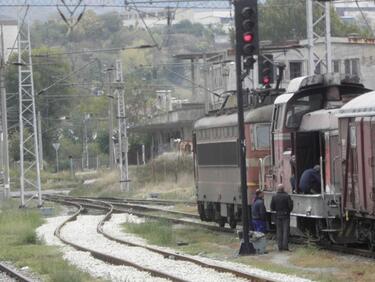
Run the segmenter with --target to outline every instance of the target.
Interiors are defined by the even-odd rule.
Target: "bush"
[[[179,175],[184,174],[191,174],[193,170],[193,160],[191,155],[181,155],[177,153],[166,153],[151,161],[144,166],[138,168],[136,172],[137,179],[143,184],[149,182],[158,182],[165,181],[169,179],[177,182]]]

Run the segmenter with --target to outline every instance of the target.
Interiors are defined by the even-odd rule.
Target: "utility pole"
[[[58,152],[60,147],[60,143],[54,143],[52,144],[55,150],[56,158],[56,173],[60,172],[59,171],[59,161]]]
[[[112,170],[114,167],[114,146],[112,136],[113,138],[113,114],[114,110],[113,103],[114,97],[112,96],[111,89],[111,85],[112,81],[111,77],[111,73],[114,69],[113,66],[112,68],[108,68],[106,69],[107,77],[107,86],[106,91],[107,89],[108,103],[108,111],[109,121],[108,119],[109,127],[109,133],[108,131],[109,138],[108,143],[109,141],[109,166]]]
[[[43,151],[42,134],[41,117],[41,113],[42,112],[38,111],[37,115],[38,127],[37,125],[38,133],[38,137],[39,153],[40,169],[43,170],[44,170],[43,157]]]
[[[249,214],[247,177],[246,156],[245,131],[244,126],[244,115],[242,83],[245,77],[249,75],[250,71],[254,68],[255,61],[254,56],[258,54],[259,50],[258,24],[257,9],[257,0],[238,0],[234,2],[235,6],[236,49],[236,75],[237,97],[238,119],[239,162],[240,176],[240,186],[241,190],[242,210],[243,240],[239,252],[240,255],[248,255],[254,253],[255,251],[253,246],[249,239],[249,223],[250,219]],[[243,68],[246,72],[242,72]]]
[[[0,84],[1,106],[1,119],[3,134],[2,146],[1,150],[3,155],[2,162],[3,160],[3,170],[4,192],[4,199],[8,199],[10,195],[10,187],[9,164],[9,157],[8,138],[7,105],[6,97],[5,76],[5,57],[4,36],[3,25],[1,25],[1,44],[0,79]]]
[[[313,75],[318,64],[324,65],[326,74],[332,72],[332,60],[331,37],[331,14],[330,12],[331,4],[328,0],[323,3],[313,0],[306,0],[307,41],[308,57],[308,75]],[[318,54],[315,50],[315,42],[324,39],[325,49],[323,54]],[[325,27],[324,34],[319,33],[319,28],[323,22]],[[319,10],[319,16],[315,21],[314,16],[314,8]]]
[[[36,194],[31,197],[28,201],[37,196],[38,202],[38,206],[42,206],[42,198],[40,176],[40,169],[39,152],[37,130],[37,124],[35,98],[31,51],[30,36],[30,28],[28,23],[26,29],[22,28],[23,19],[19,17],[18,55],[18,63],[17,61],[19,78],[19,111],[20,157],[20,171],[21,207],[25,207],[27,202],[25,200],[25,189],[34,190]],[[28,135],[24,136],[27,131]]]
[[[204,96],[205,108],[205,112],[207,115],[210,109],[210,105],[208,87],[208,76],[209,68],[207,60],[207,56],[205,52],[203,55],[203,71],[204,89]]]
[[[83,155],[85,160],[86,168],[89,169],[89,159],[88,142],[88,138],[87,125],[87,121],[89,118],[89,114],[85,113],[84,118],[84,146]]]
[[[118,154],[120,174],[120,181],[121,191],[129,191],[128,165],[128,149],[127,126],[126,115],[125,110],[124,91],[123,78],[122,65],[121,60],[116,60],[116,79],[117,85],[116,89],[117,105],[118,132],[118,146],[119,144]]]
[[[195,63],[195,59],[193,58],[191,58],[191,73],[192,89],[192,101],[195,102],[196,102],[197,98],[196,87],[196,80]]]

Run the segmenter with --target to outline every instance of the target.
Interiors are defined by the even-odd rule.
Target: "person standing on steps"
[[[272,197],[271,204],[271,210],[276,212],[276,232],[278,247],[279,251],[289,251],[288,244],[289,239],[290,221],[290,214],[293,209],[293,202],[290,196],[286,193],[282,184],[277,185],[277,193]]]

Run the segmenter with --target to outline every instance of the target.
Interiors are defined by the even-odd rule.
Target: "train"
[[[336,74],[327,74],[300,77],[293,79],[283,93],[274,94],[265,92],[244,110],[247,178],[249,213],[256,189],[263,190],[267,214],[267,223],[271,231],[274,227],[274,214],[270,208],[270,202],[278,184],[282,184],[293,199],[294,208],[291,214],[291,232],[301,236],[307,236],[317,241],[341,244],[359,243],[368,245],[370,249],[375,250],[375,92],[368,89],[359,83]],[[201,220],[217,222],[221,226],[227,224],[234,229],[242,216],[239,158],[238,152],[237,111],[235,107],[211,113],[195,122],[193,132],[194,171],[198,211]],[[298,184],[304,170],[320,165],[321,185],[321,192],[317,194],[302,194]],[[292,175],[295,180],[294,191],[292,187]]]

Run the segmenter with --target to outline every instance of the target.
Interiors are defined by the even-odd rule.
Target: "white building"
[[[336,11],[343,21],[351,23],[358,23],[358,19],[360,22],[364,22],[364,19],[362,18],[361,11],[362,9],[362,12],[370,23],[374,31],[375,29],[375,1],[358,1],[359,9],[355,1],[350,2],[346,1],[344,2],[334,3],[334,8],[335,6]]]
[[[1,28],[3,32],[4,44],[5,61],[7,61],[9,56],[11,52],[12,47],[17,48],[17,45],[15,44],[17,36],[18,31],[17,24],[17,20],[12,19],[8,17],[1,15],[0,16],[0,36],[1,34]],[[1,49],[1,44],[0,47]]]
[[[231,26],[233,26],[233,16],[230,10],[204,10],[184,9],[180,9],[176,11],[175,18],[175,22],[180,22],[184,20],[188,20],[194,23],[199,23],[206,26],[218,26],[223,27],[224,31],[228,31]]]
[[[347,38],[334,38],[332,40],[332,72],[339,73],[344,77],[358,77],[359,81],[369,88],[375,89],[375,81],[374,77],[375,71],[375,39]],[[297,49],[277,52],[268,52],[274,55],[274,62],[283,63],[287,66],[286,67],[284,75],[283,86],[286,86],[290,80],[296,77],[305,75],[307,74],[308,60],[308,51],[306,47],[302,47]],[[315,43],[316,45],[316,52],[320,57],[324,57],[325,48],[324,41],[319,41]],[[316,73],[320,73],[324,71],[324,66],[317,64]],[[303,40],[299,42],[301,46],[307,46],[307,41]]]
[[[345,38],[334,38],[332,40],[332,71],[336,73],[340,73],[342,78],[355,78],[365,86],[370,89],[375,89],[375,39]],[[196,64],[200,66],[195,78],[196,83],[200,85],[206,85],[210,91],[206,91],[200,87],[196,93],[197,99],[195,100],[203,103],[207,94],[210,105],[210,109],[220,107],[223,99],[216,97],[212,92],[222,95],[233,93],[236,91],[236,71],[234,61],[234,50],[219,52],[214,60],[208,60],[206,68],[203,68],[203,63],[202,59],[196,60]],[[300,47],[296,48],[290,48],[291,45],[285,46],[278,46],[268,45],[262,47],[262,54],[273,55],[274,69],[274,80],[276,83],[276,64],[285,64],[284,76],[281,87],[286,88],[291,80],[296,77],[308,75],[308,58],[307,41],[303,40],[292,45]],[[245,88],[251,89],[260,87],[258,80],[258,66],[254,65],[254,76],[247,76],[243,83]],[[318,55],[323,57],[325,50],[325,46],[324,41],[317,41],[315,50]],[[325,72],[325,66],[321,63],[317,65],[316,73],[321,73]],[[204,69],[208,70],[206,75]]]
[[[142,19],[144,20],[148,27],[162,26],[167,24],[168,12],[171,19],[172,24],[174,24],[186,20],[188,20],[193,23],[199,23],[206,26],[221,26],[226,32],[232,25],[233,17],[230,10],[214,10],[178,9],[174,10],[172,9],[156,9],[142,12],[142,18],[141,18],[138,12],[133,10],[127,11],[123,14],[123,26],[129,27],[144,28],[144,23],[143,25]]]

